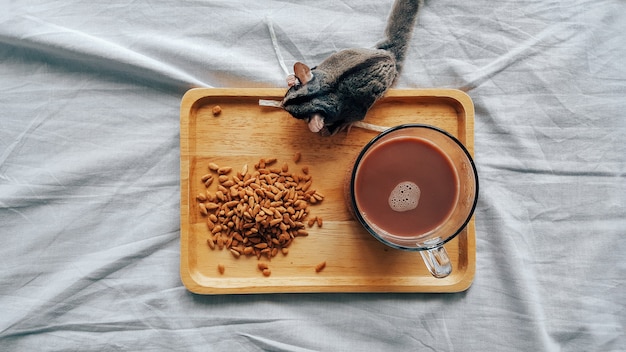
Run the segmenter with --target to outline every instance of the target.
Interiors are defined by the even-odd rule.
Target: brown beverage
[[[447,221],[455,207],[459,197],[459,178],[450,158],[436,145],[422,138],[410,136],[401,136],[374,145],[362,159],[354,183],[354,197],[363,218],[371,225],[393,236],[408,237],[418,236],[431,232]]]

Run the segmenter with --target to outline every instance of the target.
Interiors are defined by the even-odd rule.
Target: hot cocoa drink
[[[441,149],[428,140],[413,136],[401,136],[387,140],[375,145],[363,156],[354,180],[354,198],[361,216],[372,227],[377,231],[381,231],[393,236],[408,237],[415,237],[426,234],[436,229],[446,222],[455,208],[459,197],[459,177],[451,160]]]
[[[391,248],[419,252],[429,272],[436,278],[444,278],[452,272],[452,264],[444,245],[461,233],[471,219],[476,205],[478,193],[478,175],[470,153],[460,141],[447,132],[434,126],[419,124],[404,124],[387,129],[372,139],[359,153],[349,173],[350,178],[346,185],[348,208],[359,222],[374,237]]]

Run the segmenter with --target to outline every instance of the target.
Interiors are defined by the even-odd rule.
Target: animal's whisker
[[[351,124],[351,127],[356,127],[365,129],[378,132],[382,132],[390,128],[391,127],[381,126],[377,125],[368,123],[361,121],[356,121]]]

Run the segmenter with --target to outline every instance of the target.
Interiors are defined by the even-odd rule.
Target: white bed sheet
[[[11,351],[114,351],[118,350],[253,351],[625,351],[626,201],[626,1],[426,1],[412,40],[398,88],[441,87],[465,89],[476,107],[475,152],[481,183],[477,212],[477,273],[471,289],[457,294],[283,294],[196,296],[182,286],[179,275],[179,106],[182,95],[190,87],[282,87],[285,79],[270,40],[267,22],[272,21],[287,66],[298,60],[314,65],[337,50],[350,47],[372,47],[381,37],[392,1],[166,1],[91,2],[71,1],[2,1],[0,15],[0,350]]]

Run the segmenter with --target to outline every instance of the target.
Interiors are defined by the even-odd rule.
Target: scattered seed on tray
[[[320,272],[326,267],[326,261],[324,261],[316,265],[315,270],[315,271],[319,273]]]

